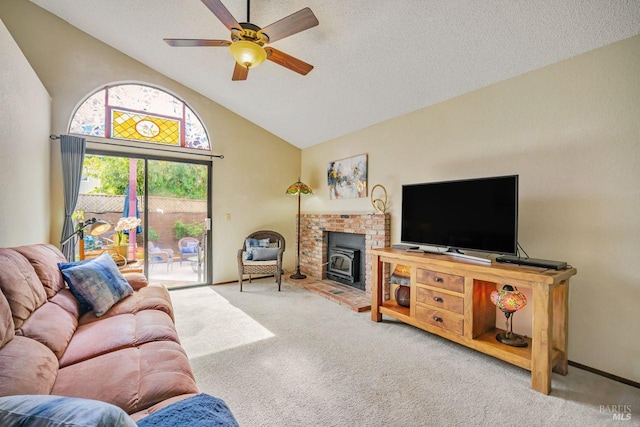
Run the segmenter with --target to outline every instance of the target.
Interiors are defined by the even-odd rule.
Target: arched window
[[[185,102],[162,90],[148,85],[127,83],[107,86],[90,95],[76,110],[70,123],[69,132],[75,134],[160,144],[205,150],[210,150],[210,142],[204,126],[192,109],[187,106]]]

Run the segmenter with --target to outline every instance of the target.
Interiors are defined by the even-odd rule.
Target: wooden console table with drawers
[[[557,271],[495,263],[485,264],[444,255],[408,252],[389,248],[371,250],[373,283],[371,312],[373,322],[381,322],[383,314],[437,335],[531,371],[531,388],[547,395],[551,390],[551,372],[566,375],[568,366],[567,351],[568,300],[569,278],[577,273],[574,267]],[[496,340],[496,334],[503,331],[496,328],[496,308],[489,299],[492,289],[501,289],[504,284],[532,289],[532,328],[532,337],[527,339],[528,347],[515,347],[506,345]],[[410,282],[411,286],[410,307],[397,305],[394,299],[384,300],[384,263],[408,265],[411,271]]]

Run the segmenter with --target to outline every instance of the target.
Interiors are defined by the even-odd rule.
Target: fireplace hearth
[[[355,290],[363,289],[370,296],[372,279],[371,258],[369,254],[370,249],[390,246],[390,221],[389,214],[306,214],[302,213],[301,218],[301,271],[318,280],[326,279],[332,280]],[[350,248],[360,249],[360,276],[358,288],[334,279],[329,279],[329,249],[332,245]],[[359,236],[362,241],[356,244],[342,241],[334,242],[329,242],[329,236],[335,232],[341,234],[354,234]]]

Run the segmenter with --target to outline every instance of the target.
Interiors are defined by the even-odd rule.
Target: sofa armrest
[[[128,282],[135,291],[148,286],[147,278],[144,274],[140,273],[125,273],[123,275]]]

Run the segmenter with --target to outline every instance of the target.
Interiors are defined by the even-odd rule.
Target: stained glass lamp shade
[[[311,188],[307,185],[301,182],[299,177],[298,181],[289,186],[286,191],[286,194],[298,196],[298,205],[297,228],[297,262],[296,273],[290,276],[291,279],[302,279],[306,278],[306,275],[300,273],[300,221],[301,195],[312,195],[313,193]]]
[[[299,179],[298,181],[291,185],[290,185],[286,191],[286,194],[293,195],[298,195],[300,194],[309,195],[313,194],[312,189],[307,185],[303,183]]]
[[[500,290],[496,289],[491,292],[490,297],[492,303],[505,313],[506,319],[506,332],[495,335],[497,340],[505,344],[517,347],[525,347],[528,345],[526,340],[522,337],[513,333],[513,323],[512,314],[526,306],[527,302],[525,295],[520,292],[514,286],[506,285]]]

